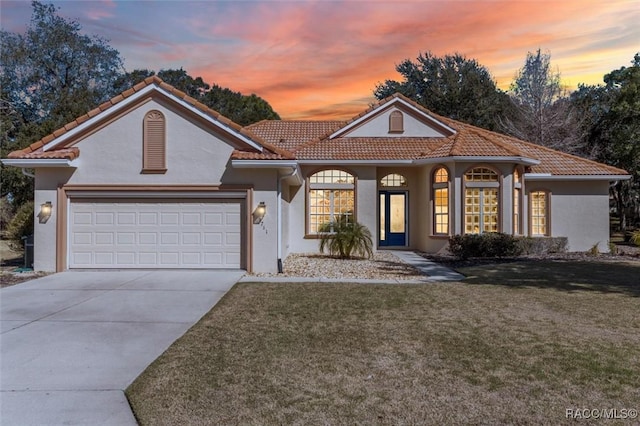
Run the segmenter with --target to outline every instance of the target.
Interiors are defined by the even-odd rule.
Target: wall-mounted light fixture
[[[52,212],[52,201],[48,201],[40,205],[41,209],[38,215],[39,221],[41,223],[46,223],[51,216]]]
[[[258,224],[262,222],[264,217],[266,213],[266,205],[264,202],[260,202],[256,208],[254,210],[252,214],[254,224]]]

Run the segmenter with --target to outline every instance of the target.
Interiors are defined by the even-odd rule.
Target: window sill
[[[140,173],[143,174],[165,174],[167,171],[166,167],[165,169],[142,169]]]
[[[444,234],[430,234],[429,237],[433,239],[449,239],[450,237],[450,235]]]

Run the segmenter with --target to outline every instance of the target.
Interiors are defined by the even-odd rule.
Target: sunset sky
[[[560,71],[563,83],[571,89],[579,83],[601,84],[603,75],[618,67],[630,65],[633,55],[640,50],[640,6],[637,0],[489,1],[323,1],[129,1],[102,0],[98,1],[54,1],[61,15],[78,20],[86,33],[103,37],[121,54],[127,71],[142,68],[154,70],[183,67],[191,76],[202,76],[205,81],[248,94],[253,93],[265,98],[284,119],[347,119],[366,108],[374,99],[372,94],[376,84],[399,77],[394,66],[405,59],[414,59],[422,52],[430,51],[439,56],[458,52],[486,66],[502,89],[507,89],[528,51],[542,50],[551,53],[552,65]],[[31,2],[1,0],[0,4],[1,26],[5,31],[23,32],[31,16]]]

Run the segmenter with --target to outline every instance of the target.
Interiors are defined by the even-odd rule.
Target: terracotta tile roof
[[[540,164],[532,166],[532,173],[549,173],[553,175],[628,175],[628,172],[622,169],[569,154],[557,151],[541,146],[523,141],[515,140],[513,143],[522,151],[526,153],[528,157],[534,158],[540,160]]]
[[[179,90],[168,84],[156,76],[151,76],[127,90],[109,100],[68,124],[21,150],[11,152],[7,157],[12,158],[52,158],[50,152],[62,150],[68,148],[64,145],[51,147],[46,153],[42,150],[43,146],[53,141],[86,121],[107,110],[151,85],[155,85],[167,91],[176,97],[186,102],[208,116],[266,148],[269,155],[276,154],[284,158],[293,158],[292,154],[286,150],[273,145],[234,122]],[[76,157],[80,154],[78,150]]]
[[[263,121],[248,127],[254,132],[269,142],[292,151],[296,158],[302,160],[412,160],[445,158],[454,156],[459,157],[519,157],[539,160],[540,164],[532,167],[532,173],[548,173],[556,175],[628,175],[624,170],[533,144],[505,135],[480,128],[435,114],[413,101],[399,94],[396,94],[379,102],[346,122],[332,121],[323,122],[301,121]],[[442,138],[382,137],[346,137],[328,138],[332,134],[396,98],[400,98],[425,114],[456,131],[453,135]],[[255,159],[262,158],[256,154]]]
[[[57,150],[44,152],[40,150],[27,153],[22,153],[22,151],[17,151],[11,152],[8,156],[8,158],[13,159],[60,159],[73,160],[79,156],[80,152],[77,147],[70,147]]]
[[[291,156],[285,156],[266,150],[261,153],[259,152],[251,151],[233,150],[231,157],[232,159],[251,160],[275,160],[292,159]]]
[[[264,120],[257,123],[247,126],[248,130],[270,143],[281,148],[289,150],[293,150],[297,148],[302,144],[328,135],[345,125],[345,121],[294,121],[272,120]]]
[[[540,164],[532,167],[532,172],[559,175],[628,175],[624,170],[560,152],[453,120],[433,113],[403,95],[397,94],[380,101],[348,121],[297,121],[265,120],[243,128],[154,76],[147,79],[24,149],[10,153],[8,158],[60,158],[73,159],[79,157],[79,151],[76,147],[60,146],[43,153],[42,147],[91,118],[115,105],[150,85],[157,85],[198,109],[202,112],[265,148],[262,153],[250,147],[233,150],[232,159],[272,160],[289,159],[314,160],[397,160],[444,159],[448,157],[520,157],[539,160]],[[398,98],[437,121],[453,129],[456,133],[450,136],[439,138],[402,137],[338,137],[330,140],[330,135],[390,102]]]
[[[392,160],[411,160],[420,158],[426,153],[433,151],[445,143],[442,138],[410,138],[388,137],[381,138],[361,137],[345,137],[341,138],[327,139],[313,143],[307,144],[294,151],[297,159],[304,160]]]

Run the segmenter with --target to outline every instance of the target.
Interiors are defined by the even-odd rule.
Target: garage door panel
[[[92,202],[72,201],[71,206],[69,268],[239,268],[241,263],[241,202],[137,202],[108,200],[103,202]]]

